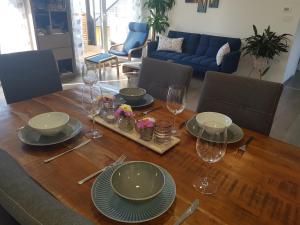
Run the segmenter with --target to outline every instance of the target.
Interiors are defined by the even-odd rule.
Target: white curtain
[[[77,71],[80,71],[81,66],[84,60],[83,57],[84,48],[83,41],[83,37],[82,18],[82,14],[85,10],[85,4],[83,0],[72,0],[70,1],[71,5],[71,15],[72,23],[73,35],[74,51],[75,55],[76,67]]]
[[[25,51],[32,50],[34,47],[30,27],[30,11],[27,7],[25,0],[0,0],[0,17],[1,15],[0,24],[0,54],[15,52]]]
[[[117,4],[116,4],[109,10],[107,14],[108,18],[108,25],[110,29],[110,38],[112,42],[117,43],[123,43],[125,40],[127,36],[128,30],[128,26],[129,22],[141,22],[146,20],[143,17],[143,8],[144,0],[119,0]]]

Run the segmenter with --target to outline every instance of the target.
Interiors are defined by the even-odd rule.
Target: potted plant
[[[150,14],[148,17],[148,23],[149,25],[152,29],[152,40],[154,40],[157,32],[158,33],[165,32],[166,28],[170,26],[169,25],[167,13],[175,4],[175,0],[146,0],[144,6],[144,7],[148,9]]]
[[[289,47],[288,43],[289,41],[288,37],[291,34],[284,34],[278,35],[271,30],[270,26],[264,30],[262,34],[259,34],[255,25],[253,25],[254,36],[253,35],[245,39],[246,44],[242,49],[244,52],[243,56],[248,55],[253,56],[253,68],[250,73],[256,71],[259,75],[260,80],[267,73],[270,68],[270,64],[272,60],[273,60],[275,56],[279,56],[283,52],[288,52],[288,47]]]

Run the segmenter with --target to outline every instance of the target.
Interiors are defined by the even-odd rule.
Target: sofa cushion
[[[178,38],[183,37],[184,39],[182,47],[182,52],[185,53],[189,54],[193,54],[196,52],[199,42],[201,35],[199,34],[183,32],[173,31],[169,31],[168,36],[168,37],[173,38]]]
[[[158,51],[164,50],[169,51],[181,53],[182,52],[182,48],[183,38],[172,38],[166,37],[162,35],[159,35],[159,38],[157,50]]]
[[[179,60],[184,57],[189,56],[189,54],[185,53],[177,53],[169,51],[156,51],[151,53],[151,57],[154,58],[166,60]]]
[[[200,39],[198,47],[195,54],[200,56],[205,55],[209,57],[216,57],[216,55],[218,51],[222,46],[228,42],[228,43],[230,47],[231,51],[237,51],[240,49],[241,45],[241,40],[236,38],[232,38],[216,36],[206,35],[201,35],[201,39]]]
[[[17,162],[4,151],[0,149],[0,204],[17,222],[23,225],[61,225],[65,224],[80,225],[94,225],[92,223],[59,202],[51,195],[30,178],[23,169],[19,166]]]

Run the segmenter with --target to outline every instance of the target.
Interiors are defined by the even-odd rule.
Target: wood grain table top
[[[78,185],[76,182],[117,159],[121,154],[126,154],[128,160],[143,160],[153,162],[168,170],[176,182],[177,194],[176,199],[170,210],[160,217],[144,224],[173,224],[195,198],[199,198],[201,207],[183,224],[197,225],[247,225],[270,224],[295,225],[300,223],[300,149],[296,147],[257,133],[244,129],[245,137],[240,143],[229,145],[225,157],[220,161],[208,167],[197,155],[195,148],[196,139],[190,135],[182,128],[181,143],[164,154],[160,155],[100,125],[96,125],[104,134],[103,138],[98,139],[79,149],[44,165],[43,160],[65,151],[68,144],[72,145],[79,140],[74,139],[66,143],[48,147],[33,147],[22,144],[15,133],[17,128],[24,125],[31,117],[37,114],[50,111],[60,111],[68,113],[72,117],[79,119],[84,124],[84,130],[78,138],[93,125],[80,105],[80,91],[75,89],[53,94],[26,101],[8,105],[1,104],[0,113],[0,147],[8,152],[29,174],[37,182],[60,201],[97,224],[120,224],[107,218],[98,212],[91,201],[91,189],[94,179],[82,185]],[[218,192],[213,195],[204,195],[194,190],[192,186],[193,181],[204,173],[209,173],[218,184]],[[243,154],[238,153],[237,148],[250,136],[254,136],[255,140],[248,146],[248,151]],[[151,113],[151,115],[158,118],[171,119],[171,114],[164,108]],[[191,117],[196,113],[186,110],[177,117],[177,124]],[[152,107],[163,105],[162,101],[156,101]]]

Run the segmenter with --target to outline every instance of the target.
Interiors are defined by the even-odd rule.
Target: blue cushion
[[[85,58],[87,62],[88,61],[94,63],[98,63],[102,62],[102,61],[107,59],[111,57],[115,57],[114,55],[107,53],[102,53],[89,57]]]
[[[224,44],[229,43],[231,51],[237,51],[240,49],[241,45],[241,40],[236,38],[230,38],[217,36],[207,35],[201,35],[201,37],[196,53],[196,55],[204,55],[210,57],[216,57],[216,55],[218,51]]]
[[[138,23],[132,22],[130,23],[129,24],[129,32],[126,39],[124,43],[123,52],[124,52],[128,53],[130,49],[132,49],[143,45],[145,42],[148,36],[149,31],[148,26],[146,23]]]
[[[128,56],[128,53],[123,51],[119,51],[112,49],[108,52],[110,53],[118,56]]]
[[[201,35],[199,34],[183,32],[173,31],[169,31],[168,36],[168,37],[173,38],[179,38],[183,37],[184,39],[182,47],[182,51],[183,53],[194,54],[196,51]]]
[[[179,60],[184,57],[189,56],[189,54],[185,53],[177,53],[170,51],[156,51],[151,53],[151,57],[154,58],[168,60],[168,59],[175,60]]]

